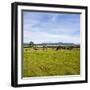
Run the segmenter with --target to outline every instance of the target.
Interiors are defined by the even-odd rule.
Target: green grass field
[[[64,75],[79,75],[80,73],[80,49],[64,50],[59,50],[57,51],[53,49],[44,50],[44,51],[40,49],[38,50],[34,50],[31,48],[24,48],[23,51],[23,77],[32,77],[47,76],[55,76],[59,75],[57,76]]]

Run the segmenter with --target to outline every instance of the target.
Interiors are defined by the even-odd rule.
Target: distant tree
[[[34,42],[32,41],[30,41],[29,46],[29,47],[33,47],[34,46]]]

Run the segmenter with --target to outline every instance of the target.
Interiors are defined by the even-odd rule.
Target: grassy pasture
[[[46,76],[55,76],[59,75],[57,76],[64,75],[79,75],[80,73],[80,49],[64,50],[65,49],[61,50],[55,51],[57,50],[49,48],[46,50],[42,50],[41,48],[38,50],[34,50],[31,48],[23,48],[23,77],[31,77]]]

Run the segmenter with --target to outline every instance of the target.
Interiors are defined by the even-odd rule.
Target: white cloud
[[[75,37],[77,36],[72,36],[60,34],[57,35],[44,32],[33,32],[35,33],[26,31],[24,33],[24,42],[27,42],[34,41],[34,43],[38,43],[47,42],[53,41],[51,42],[62,42],[73,43],[71,42],[75,43],[79,43],[80,41],[80,37],[79,36]]]

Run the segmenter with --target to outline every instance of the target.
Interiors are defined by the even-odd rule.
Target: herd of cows
[[[78,48],[80,48],[80,46],[59,46],[55,48],[57,49],[55,50],[65,49],[70,50]]]
[[[79,49],[80,47],[80,45],[76,45],[72,46],[44,46],[40,47],[36,46],[30,47],[34,50],[40,50],[43,49],[41,50],[53,49],[57,51],[60,50],[66,50]],[[29,48],[29,47],[28,46],[28,48]]]

